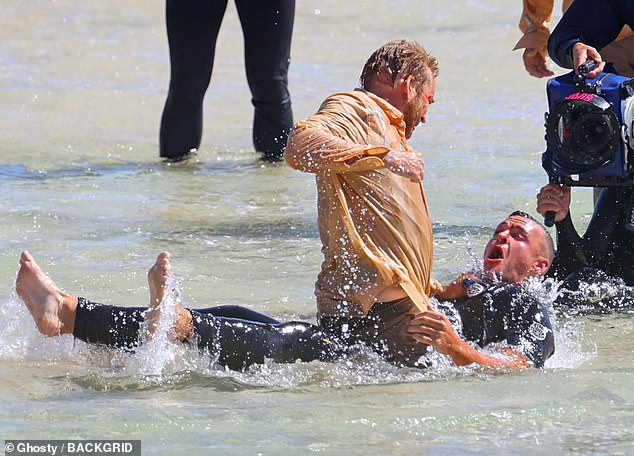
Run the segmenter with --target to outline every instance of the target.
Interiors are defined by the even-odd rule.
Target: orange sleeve
[[[536,49],[542,56],[547,57],[547,45],[550,34],[549,30],[554,4],[554,0],[523,0],[523,9],[519,24],[519,28],[524,34],[517,43],[513,50],[528,48]]]
[[[315,173],[328,172],[366,171],[385,167],[381,156],[390,151],[390,147],[364,144],[362,140],[368,136],[367,113],[364,106],[341,101],[338,97],[334,96],[326,100],[315,115],[296,124],[289,138],[285,154],[285,160],[292,167],[302,171]],[[359,139],[358,143],[354,142],[355,137]]]

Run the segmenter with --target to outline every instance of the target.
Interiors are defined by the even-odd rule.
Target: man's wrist
[[[430,281],[430,287],[429,296],[432,297],[443,293],[445,287],[444,286],[441,282],[435,279],[431,278]]]
[[[480,353],[465,341],[461,339],[457,346],[452,349],[450,356],[453,362],[458,366],[463,366],[471,364],[475,362],[476,356]]]
[[[565,41],[561,46],[566,50],[565,53],[567,59],[565,67],[573,69],[575,65],[573,52],[575,44],[581,43],[583,44],[579,38],[576,38]]]

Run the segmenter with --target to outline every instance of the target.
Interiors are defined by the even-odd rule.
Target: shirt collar
[[[400,134],[404,137],[405,133],[405,126],[404,117],[403,113],[387,101],[371,92],[361,89],[356,89],[361,91],[371,98],[374,102],[378,104],[380,108],[384,111],[388,118],[391,124],[398,129]]]

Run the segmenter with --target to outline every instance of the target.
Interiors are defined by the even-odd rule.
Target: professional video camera
[[[579,74],[569,73],[550,80],[547,85],[549,111],[546,115],[546,138],[547,148],[542,157],[542,162],[551,182],[574,186],[634,186],[634,80],[611,72],[603,72],[593,79],[587,79],[586,74],[597,66],[593,60],[589,60],[579,67]]]

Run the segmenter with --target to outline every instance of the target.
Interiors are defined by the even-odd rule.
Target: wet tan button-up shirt
[[[290,166],[306,172],[315,173],[318,193],[318,221],[324,259],[316,284],[316,297],[320,315],[365,316],[384,290],[398,284],[421,310],[426,307],[433,256],[433,233],[422,184],[400,176],[386,169],[380,157],[391,149],[412,150],[406,143],[403,114],[386,101],[369,92],[357,91],[334,94],[325,100],[315,115],[297,123],[289,139],[285,157]]]

